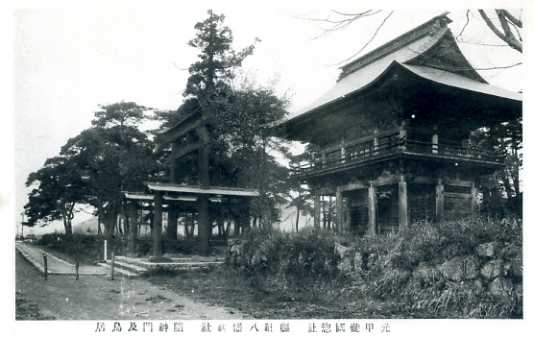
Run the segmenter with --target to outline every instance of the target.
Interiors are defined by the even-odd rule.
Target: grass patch
[[[381,301],[366,300],[365,295],[360,292],[359,288],[354,287],[342,280],[335,279],[306,287],[285,289],[286,290],[259,288],[254,286],[249,277],[242,272],[222,266],[206,271],[190,271],[159,275],[154,274],[148,277],[149,282],[208,304],[233,308],[251,317],[261,319],[269,319],[346,318],[396,318],[400,314],[391,312],[391,306]]]

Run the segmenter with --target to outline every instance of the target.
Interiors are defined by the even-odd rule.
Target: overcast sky
[[[194,24],[204,19],[209,8],[226,15],[226,23],[234,33],[234,46],[238,49],[252,43],[256,37],[261,39],[254,54],[245,62],[244,71],[261,84],[274,84],[278,92],[291,92],[291,111],[311,102],[335,83],[340,63],[364,45],[382,20],[384,15],[368,18],[354,24],[341,31],[322,35],[325,25],[305,18],[327,18],[331,9],[354,12],[366,9],[356,7],[357,1],[326,1],[322,3],[279,1],[196,1],[186,5],[164,7],[129,6],[124,1],[103,7],[17,10],[15,20],[15,139],[16,213],[20,212],[26,200],[25,180],[29,173],[40,168],[47,158],[58,154],[60,146],[88,126],[98,105],[122,101],[134,101],[140,104],[160,109],[174,109],[179,106],[187,76],[187,67],[195,61],[196,51],[186,44],[194,35]],[[482,46],[476,43],[501,44],[483,24],[478,15],[473,13],[461,37],[468,42],[459,44],[469,61],[477,68],[503,67],[521,62],[521,55],[507,47]],[[423,11],[396,11],[366,50],[370,50],[442,12],[443,10]],[[523,89],[522,66],[480,72],[491,84],[515,91]],[[456,35],[466,23],[466,12],[452,10],[449,16],[454,22],[449,26]]]

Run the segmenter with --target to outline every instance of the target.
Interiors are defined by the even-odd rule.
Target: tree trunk
[[[70,220],[64,219],[64,223],[65,233],[66,237],[71,237],[72,235],[72,225]]]
[[[298,204],[297,204],[296,208],[297,208],[296,212],[297,212],[296,216],[295,227],[296,232],[298,232],[299,220],[300,212],[300,208]]]
[[[101,217],[102,216],[98,215],[97,220],[97,235],[102,235],[101,221]]]

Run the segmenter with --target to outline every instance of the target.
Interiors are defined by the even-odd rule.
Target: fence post
[[[44,278],[46,281],[48,277],[48,273],[47,258],[47,254],[45,253],[43,253],[43,260],[44,274]]]
[[[115,255],[113,250],[112,249],[111,256],[111,280],[114,280],[114,271],[115,259]]]
[[[79,280],[79,260],[77,256],[75,259],[75,276],[76,280]]]
[[[107,240],[104,240],[104,261],[107,261],[108,260],[107,251]]]

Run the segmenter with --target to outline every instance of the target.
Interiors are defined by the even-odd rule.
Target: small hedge
[[[311,230],[293,234],[282,233],[277,231],[268,232],[262,231],[250,231],[241,238],[238,242],[240,253],[227,255],[227,261],[234,266],[239,267],[246,276],[250,277],[255,286],[266,290],[273,287],[285,289],[294,286],[303,286],[337,277],[338,272],[336,268],[339,258],[335,253],[333,236],[329,233]],[[234,245],[230,243],[230,249]]]

